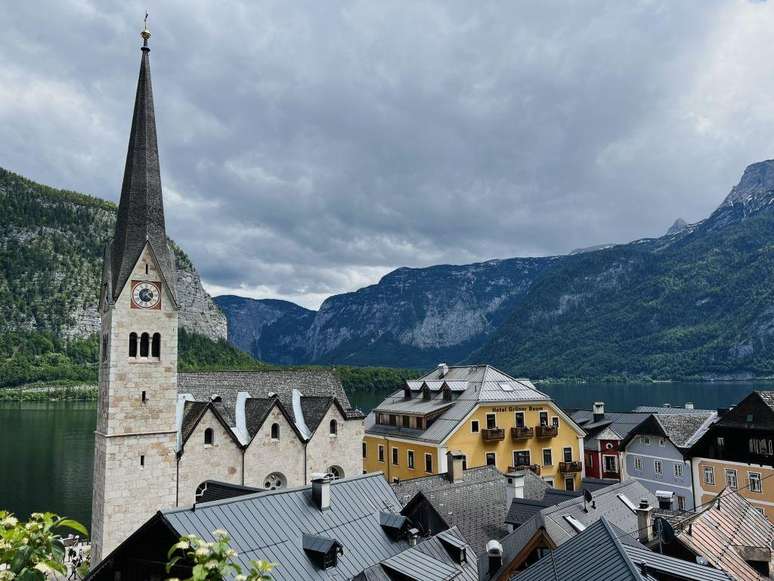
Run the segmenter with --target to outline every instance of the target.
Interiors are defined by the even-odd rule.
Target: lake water
[[[88,526],[90,522],[92,486],[93,436],[96,420],[96,404],[92,402],[76,402],[20,403],[0,402],[0,509],[9,510],[24,518],[32,511],[52,511],[78,519]],[[541,390],[549,394],[565,409],[590,408],[593,401],[605,401],[607,411],[628,411],[638,405],[660,405],[667,403],[680,407],[687,401],[694,401],[695,407],[713,409],[733,405],[754,389],[774,389],[771,383],[718,383],[600,384],[563,384],[538,386]],[[363,392],[351,397],[353,405],[368,412],[384,398],[384,393]]]

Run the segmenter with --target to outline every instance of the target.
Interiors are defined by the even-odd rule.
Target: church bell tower
[[[142,35],[141,62],[132,123],[114,238],[106,247],[100,300],[101,330],[98,413],[95,436],[94,487],[92,514],[92,567],[98,563],[159,509],[174,506],[176,501],[176,428],[178,307],[175,288],[176,278],[175,261],[166,238],[149,58],[147,16]]]

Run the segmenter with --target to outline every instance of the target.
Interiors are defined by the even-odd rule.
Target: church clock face
[[[157,283],[144,281],[135,281],[132,286],[131,303],[132,308],[153,309],[159,309],[161,296],[160,288]]]

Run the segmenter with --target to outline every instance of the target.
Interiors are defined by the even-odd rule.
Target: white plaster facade
[[[305,446],[284,414],[275,406],[269,413],[267,417],[245,450],[245,485],[260,488],[266,487],[266,479],[270,474],[279,473],[284,477],[286,486],[291,487],[303,485],[307,483],[304,477],[305,451]],[[279,438],[275,439],[271,437],[272,425],[276,423],[279,427]]]
[[[333,466],[340,468],[344,477],[360,475],[363,471],[361,443],[364,435],[364,421],[347,421],[336,405],[331,405],[307,444],[307,481],[311,480],[312,474],[326,472]],[[333,419],[336,423],[336,435],[331,434],[330,423]]]

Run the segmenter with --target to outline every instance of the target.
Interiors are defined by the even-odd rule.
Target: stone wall
[[[209,409],[184,445],[183,453],[179,461],[178,490],[178,506],[189,506],[196,502],[195,493],[198,486],[205,480],[213,480],[238,484],[242,484],[242,452],[240,448],[223,425]],[[204,444],[204,433],[207,428],[213,429],[213,445]]]
[[[175,506],[176,442],[177,356],[177,313],[167,289],[163,289],[160,309],[132,309],[130,300],[132,280],[145,280],[160,283],[160,274],[150,252],[146,248],[128,282],[113,306],[104,312],[102,345],[107,348],[107,356],[101,352],[99,413],[95,446],[94,497],[92,524],[92,537],[95,548],[92,559],[94,565],[158,510]],[[129,356],[129,338],[131,332],[150,334],[159,333],[161,337],[159,357]]]
[[[362,444],[364,432],[364,423],[362,419],[355,419],[346,421],[336,406],[332,405],[323,419],[307,445],[307,481],[311,481],[311,475],[315,473],[327,472],[330,466],[337,466],[342,470],[345,477],[349,477],[362,474],[363,470],[362,451]],[[337,427],[337,435],[330,435],[330,420],[335,420]]]
[[[304,445],[279,409],[275,406],[245,451],[245,485],[264,488],[266,476],[274,472],[281,472],[284,476],[288,487],[300,486],[305,483],[304,462]],[[280,427],[280,437],[277,441],[271,438],[271,427],[273,423],[278,423]]]

